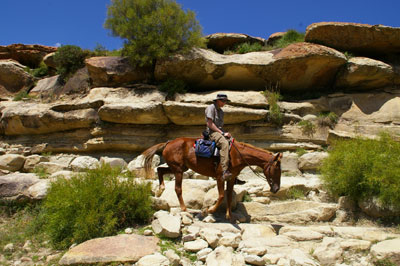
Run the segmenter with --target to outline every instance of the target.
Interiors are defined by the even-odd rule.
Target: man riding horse
[[[231,134],[229,132],[225,132],[222,128],[224,124],[224,113],[222,107],[229,101],[227,95],[222,93],[217,95],[217,97],[213,100],[214,102],[208,106],[205,110],[205,114],[207,129],[206,131],[208,132],[210,140],[215,141],[216,145],[220,150],[220,162],[222,169],[223,173],[222,177],[224,181],[229,181],[232,176],[228,169],[229,165],[229,143],[227,138],[231,138]]]

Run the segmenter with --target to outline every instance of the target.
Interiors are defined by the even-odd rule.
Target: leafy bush
[[[395,141],[387,134],[381,134],[379,141],[359,138],[351,140],[339,140],[333,143],[332,148],[329,152],[329,157],[325,159],[321,169],[322,177],[327,188],[333,195],[341,196],[342,195],[350,196],[355,200],[365,199],[375,197],[386,207],[391,207],[400,208],[400,143]]]
[[[159,90],[167,93],[167,98],[170,99],[176,94],[174,93],[186,93],[187,90],[186,89],[187,86],[185,82],[181,80],[172,79],[168,79],[162,83],[159,87]]]
[[[107,18],[104,27],[110,30],[113,35],[125,39],[123,54],[130,57],[132,65],[146,66],[150,66],[154,65],[156,59],[165,58],[174,53],[180,51],[187,51],[196,46],[200,46],[204,45],[204,40],[202,37],[201,28],[198,22],[195,18],[195,13],[191,11],[186,12],[182,10],[181,6],[172,0],[112,0],[108,8]]]
[[[305,37],[305,33],[301,33],[295,30],[291,29],[290,29],[278,40],[277,41],[274,46],[276,48],[283,48],[293,43],[302,42],[304,41]]]
[[[43,204],[43,220],[45,223],[44,228],[50,237],[53,245],[58,248],[65,248],[74,243],[79,243],[97,237],[101,237],[115,234],[119,230],[137,223],[147,222],[152,215],[151,188],[149,183],[138,183],[132,178],[120,178],[121,172],[120,168],[112,168],[108,165],[102,165],[99,169],[89,170],[85,173],[68,179],[60,179],[53,183]]]
[[[44,77],[48,75],[48,66],[42,61],[39,66],[39,67],[32,70],[32,75],[35,77]]]
[[[281,98],[281,96],[278,91],[270,90],[265,90],[263,94],[264,94],[267,99],[267,101],[269,105],[269,120],[274,124],[280,127],[283,123],[283,114],[281,111],[278,103]]]
[[[85,65],[84,62],[85,58],[89,55],[89,52],[83,50],[79,47],[74,45],[66,45],[59,47],[54,56],[54,60],[56,64],[58,72],[62,81],[66,81],[70,76]]]
[[[335,126],[338,121],[338,116],[333,112],[323,112],[318,115],[317,122],[320,127],[322,127],[326,126],[332,128]]]
[[[301,199],[305,197],[304,192],[304,191],[299,188],[295,187],[292,187],[286,191],[286,196],[288,199],[292,199],[296,200],[297,199]]]
[[[262,45],[259,43],[254,43],[246,42],[238,45],[232,50],[230,50],[224,51],[224,54],[243,54],[251,52],[260,51],[264,50]]]
[[[33,97],[29,96],[28,92],[24,90],[21,91],[14,96],[13,101],[21,101],[25,99],[29,99]]]
[[[299,127],[300,126],[302,133],[303,134],[311,138],[316,131],[315,126],[311,121],[307,120],[303,120],[298,123]]]

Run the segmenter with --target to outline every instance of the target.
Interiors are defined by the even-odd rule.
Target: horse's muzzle
[[[275,194],[275,193],[279,191],[280,187],[280,186],[276,184],[274,185],[270,188],[270,190],[271,192]]]

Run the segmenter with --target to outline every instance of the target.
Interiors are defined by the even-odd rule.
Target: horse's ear
[[[282,158],[283,154],[279,152],[274,156],[274,161],[279,161],[280,162]]]

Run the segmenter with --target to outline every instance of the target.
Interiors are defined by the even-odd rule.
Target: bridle
[[[239,154],[241,158],[251,170],[256,176],[262,179],[267,181],[270,187],[274,186],[273,185],[272,178],[268,179],[268,178],[255,171],[252,167],[246,160],[240,152],[233,140],[232,145],[236,150]],[[273,162],[269,161],[266,166],[267,167],[266,171],[269,173],[270,173],[270,169]]]

